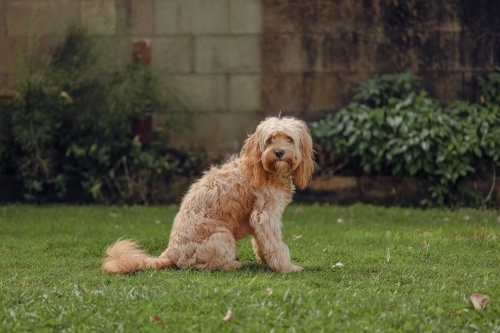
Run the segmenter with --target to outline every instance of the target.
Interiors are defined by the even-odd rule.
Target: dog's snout
[[[280,149],[279,149],[275,151],[275,156],[278,158],[284,157],[282,156],[285,154],[284,150]]]

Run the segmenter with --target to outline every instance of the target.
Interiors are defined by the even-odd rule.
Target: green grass
[[[254,258],[248,238],[240,242],[240,260],[246,265],[241,270],[230,272],[215,272],[170,269],[122,275],[101,274],[100,265],[106,246],[122,236],[134,238],[151,254],[158,255],[164,250],[177,206],[162,207],[45,206],[12,205],[0,207],[0,331],[11,332],[42,331],[137,332],[375,332],[500,332],[500,227],[498,213],[472,210],[424,210],[356,205],[348,207],[291,205],[285,212],[283,234],[294,261],[305,267],[305,272],[281,274],[274,273]],[[469,298],[475,291],[491,296],[486,310],[474,311]],[[222,320],[228,309],[234,314],[231,323]],[[345,267],[331,267],[341,261]],[[265,288],[272,288],[272,295],[268,295]]]

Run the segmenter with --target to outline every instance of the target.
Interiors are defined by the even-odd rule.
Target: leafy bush
[[[203,156],[185,152],[169,150],[165,144],[165,130],[173,127],[168,123],[157,129],[157,140],[148,145],[143,145],[132,131],[132,120],[143,119],[154,113],[161,113],[178,106],[175,101],[166,102],[156,88],[156,83],[148,69],[142,66],[129,66],[122,71],[112,70],[100,51],[100,42],[82,32],[73,31],[53,54],[49,67],[24,77],[19,87],[19,95],[14,100],[0,104],[0,118],[3,136],[0,140],[0,168],[3,173],[14,175],[23,181],[26,199],[39,201],[54,195],[60,199],[66,198],[69,190],[77,186],[84,190],[97,202],[160,202],[167,183],[175,174],[186,174],[197,171]]]
[[[435,183],[430,189],[433,200],[437,205],[451,204],[455,201],[454,194],[458,193],[457,184],[460,179],[478,172],[484,175],[495,169],[500,156],[500,105],[496,103],[500,90],[498,73],[481,82],[485,95],[486,104],[471,104],[464,102],[457,102],[447,107],[443,108],[416,84],[420,80],[407,73],[399,75],[388,75],[360,84],[356,90],[357,101],[334,115],[329,115],[324,119],[311,124],[311,132],[319,153],[318,164],[321,172],[328,172],[337,166],[348,166],[356,171],[361,167],[363,173],[373,175],[415,176],[431,180]],[[327,162],[334,160],[333,156],[338,156],[337,165]]]

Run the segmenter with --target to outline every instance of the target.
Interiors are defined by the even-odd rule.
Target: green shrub
[[[494,172],[500,156],[500,105],[495,103],[500,80],[493,79],[482,81],[483,89],[487,87],[486,104],[471,104],[464,102],[457,102],[445,108],[417,85],[418,79],[405,73],[400,75],[388,75],[360,84],[355,97],[358,101],[318,122],[311,123],[311,132],[319,154],[318,161],[320,172],[330,172],[336,165],[328,162],[338,157],[336,166],[348,166],[356,171],[362,168],[362,173],[372,175],[392,175],[404,177],[415,176],[431,180],[434,184],[430,189],[434,205],[457,204],[455,194],[460,192],[463,197],[463,190],[457,190],[458,180],[479,173],[483,175]],[[381,88],[376,90],[374,82]]]
[[[173,126],[168,123],[157,129],[157,140],[148,145],[142,145],[132,130],[132,121],[168,111],[178,107],[177,101],[165,101],[157,89],[157,84],[147,68],[140,66],[129,66],[123,70],[113,70],[100,52],[100,44],[96,39],[78,31],[73,31],[54,53],[49,66],[42,70],[26,76],[19,85],[19,96],[13,100],[0,105],[2,113],[0,126],[5,129],[0,146],[0,167],[3,173],[14,175],[23,181],[26,199],[38,201],[53,195],[60,199],[66,198],[69,190],[79,187],[99,202],[159,202],[166,185],[174,175],[196,172],[204,156],[180,151],[172,151],[165,145],[165,131]]]

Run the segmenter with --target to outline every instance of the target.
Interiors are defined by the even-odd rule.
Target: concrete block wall
[[[276,114],[293,115],[312,121],[346,105],[351,99],[353,87],[360,81],[379,73],[398,72],[410,69],[422,76],[424,86],[445,104],[457,99],[473,100],[476,96],[479,77],[488,74],[500,65],[500,21],[496,18],[500,12],[500,1],[480,0],[411,0],[405,1],[383,0],[363,1],[347,0],[20,0],[0,0],[0,89],[13,87],[16,82],[16,65],[25,49],[30,51],[42,65],[49,50],[60,42],[70,25],[82,26],[113,44],[109,54],[118,68],[130,62],[132,40],[144,38],[150,39],[152,47],[152,68],[165,91],[174,91],[185,101],[192,115],[192,127],[181,133],[171,135],[172,144],[194,147],[204,146],[214,158],[237,152],[247,135],[264,116]]]
[[[181,96],[191,114],[192,126],[181,133],[175,133],[169,138],[174,145],[194,147],[205,146],[212,157],[219,158],[238,152],[243,141],[265,114],[261,106],[261,62],[262,4],[260,0],[0,0],[0,89],[15,87],[17,60],[28,50],[41,64],[48,55],[49,50],[60,42],[70,26],[80,26],[95,34],[108,38],[113,44],[110,54],[117,66],[123,66],[130,62],[132,40],[145,38],[150,39],[152,47],[152,69],[164,88]]]

